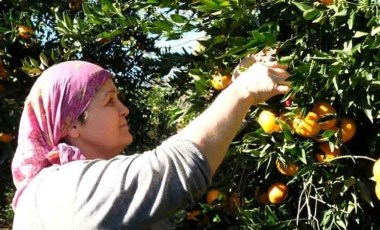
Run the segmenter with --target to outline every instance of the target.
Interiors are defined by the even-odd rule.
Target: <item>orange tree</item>
[[[113,72],[122,97],[131,110],[131,122],[136,142],[129,150],[145,150],[174,132],[173,128],[180,129],[204,109],[227,84],[234,67],[247,53],[257,53],[266,48],[267,59],[276,59],[289,67],[293,89],[288,95],[276,97],[263,104],[253,107],[247,116],[212,184],[213,202],[208,202],[206,194],[191,208],[178,212],[173,218],[178,229],[224,229],[230,227],[253,229],[372,229],[378,224],[379,201],[376,196],[372,167],[375,159],[379,158],[379,98],[380,80],[378,68],[380,54],[378,50],[380,26],[377,1],[310,1],[276,0],[272,1],[250,0],[203,0],[87,1],[73,0],[48,3],[44,1],[0,1],[0,82],[0,134],[0,140],[11,140],[6,134],[11,134],[13,140],[0,142],[0,225],[11,224],[10,200],[13,190],[9,169],[10,160],[16,146],[17,128],[23,100],[36,77],[47,67],[64,60],[81,59],[100,64]],[[158,38],[176,39],[193,30],[207,33],[194,52],[172,53],[158,50],[153,43]],[[271,111],[276,121],[269,134],[256,121],[263,110]],[[335,110],[313,109],[320,102],[331,105]],[[219,87],[213,89],[213,80],[220,78]],[[171,127],[165,125],[170,117]]]
[[[168,37],[185,33],[191,30],[202,31],[206,34],[193,52],[187,70],[190,84],[176,87],[184,93],[176,105],[172,107],[172,121],[179,129],[211,103],[220,90],[212,87],[215,74],[222,75],[231,74],[235,65],[247,54],[263,51],[267,58],[286,64],[291,75],[292,91],[284,96],[279,96],[252,108],[232,144],[225,160],[213,179],[212,187],[224,194],[217,204],[208,204],[204,196],[193,208],[176,213],[177,229],[192,229],[203,228],[218,229],[232,226],[250,229],[371,229],[378,225],[379,200],[375,194],[375,183],[372,172],[373,161],[380,157],[380,131],[380,80],[379,63],[380,27],[379,2],[370,0],[352,1],[275,0],[271,1],[253,0],[234,1],[230,0],[162,1],[150,0],[149,3],[163,11],[160,25],[166,29]],[[275,115],[266,121],[276,121],[267,134],[257,121],[261,112],[266,110]],[[295,164],[296,173],[291,176],[285,175],[276,169],[276,160],[286,165]],[[199,218],[185,218],[193,210],[198,210]],[[281,182],[285,185],[274,190],[269,188]],[[271,199],[269,193],[276,192]],[[270,202],[279,198],[280,202]],[[230,206],[231,201],[237,205]]]

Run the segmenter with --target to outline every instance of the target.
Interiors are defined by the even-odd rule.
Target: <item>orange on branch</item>
[[[209,203],[209,205],[217,203],[217,200],[218,202],[220,195],[222,200],[223,198],[223,203],[224,201],[225,195],[223,193],[216,189],[212,189],[208,191],[206,197],[206,201],[208,205]]]
[[[18,36],[23,39],[27,39],[31,37],[34,33],[33,29],[32,29],[29,27],[24,25],[20,25],[19,27],[18,25]]]
[[[380,184],[378,181],[375,186],[375,193],[378,199],[380,200]]]
[[[228,74],[222,75],[219,73],[218,73],[213,76],[211,83],[214,89],[218,90],[222,90],[226,88],[232,81],[231,79],[231,75]]]
[[[298,135],[305,137],[315,137],[320,132],[321,128],[319,124],[318,123],[319,116],[315,113],[314,112],[310,112],[304,117],[301,116],[303,115],[299,115],[294,118],[292,123],[293,129]]]
[[[198,221],[198,218],[197,217],[201,215],[201,210],[195,209],[197,210],[193,210],[189,212],[186,218],[187,220],[191,220]]]
[[[331,161],[333,159],[341,154],[341,152],[340,148],[334,148],[332,152],[328,143],[322,143],[319,147],[319,148],[322,152],[323,153],[318,153],[316,154],[316,158],[319,162],[323,163]]]
[[[277,119],[276,115],[272,112],[267,110],[263,110],[259,115],[258,120],[257,120],[262,129],[267,133],[271,133],[280,131],[281,129],[280,125],[277,123]]]
[[[373,175],[376,182],[380,182],[380,159],[379,159],[374,163],[373,167],[372,172],[373,170]]]
[[[334,107],[328,103],[326,102],[318,102],[317,105],[316,103],[312,109],[312,112],[316,113],[319,117],[319,119],[323,118],[330,115],[336,116],[336,111]],[[321,129],[322,130],[331,129],[336,125],[337,119],[334,117],[332,117],[332,118],[322,122],[319,122]]]
[[[268,192],[268,197],[270,202],[274,204],[278,204],[284,201],[286,198],[288,194],[288,189],[287,185],[281,182],[276,182],[269,187]]]
[[[276,160],[275,164],[277,169],[280,173],[284,175],[291,176],[295,175],[298,171],[298,166],[295,164],[294,163],[284,164],[280,161],[278,160]]]
[[[330,5],[334,3],[334,0],[319,0],[320,2],[326,5]]]
[[[350,118],[346,118],[342,119],[341,131],[342,133],[342,142],[344,143],[348,141],[355,135],[356,131],[356,125],[354,121]]]
[[[7,143],[11,142],[13,139],[12,135],[10,134],[4,133],[0,133],[0,142]]]

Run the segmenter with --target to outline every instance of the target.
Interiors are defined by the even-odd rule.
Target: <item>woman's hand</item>
[[[244,59],[243,59],[235,69],[233,73],[233,83],[230,87],[237,87],[241,90],[246,91],[247,95],[250,99],[252,104],[256,104],[261,103],[265,101],[271,97],[279,94],[283,94],[287,93],[290,89],[289,84],[286,80],[290,74],[286,70],[286,66],[273,62],[262,56],[251,55]]]

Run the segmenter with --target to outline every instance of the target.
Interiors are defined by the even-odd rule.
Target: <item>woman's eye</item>
[[[107,104],[107,105],[112,106],[115,104],[115,100],[114,99],[110,99]]]

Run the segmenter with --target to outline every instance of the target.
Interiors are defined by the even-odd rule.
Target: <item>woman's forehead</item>
[[[104,96],[108,94],[108,93],[112,93],[113,92],[117,93],[117,89],[113,81],[111,80],[113,79],[109,79],[105,81],[98,90],[96,94],[97,95],[104,95]]]

